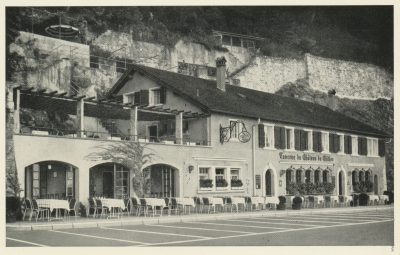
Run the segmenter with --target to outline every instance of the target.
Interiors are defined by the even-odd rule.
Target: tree
[[[131,170],[131,187],[137,197],[141,197],[147,193],[150,184],[148,180],[146,172],[142,170],[143,165],[151,161],[154,155],[147,147],[142,145],[138,142],[134,141],[123,141],[119,142],[106,142],[96,147],[96,151],[91,153],[87,155],[87,158],[94,160],[110,160],[113,162],[121,164],[127,168]],[[150,151],[148,153],[145,151]]]

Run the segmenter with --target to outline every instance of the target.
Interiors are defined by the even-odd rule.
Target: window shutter
[[[360,137],[358,137],[358,154],[361,155],[362,155],[362,138]]]
[[[316,152],[320,152],[321,150],[320,151],[321,145],[320,147],[321,141],[321,132],[313,132],[313,150]]]
[[[265,135],[264,126],[263,124],[259,124],[258,126],[259,136],[259,146],[260,148],[264,148],[265,146]]]
[[[331,134],[330,132],[329,137],[329,150],[332,154],[334,151],[334,134]]]
[[[134,104],[140,104],[140,92],[135,92],[134,95]]]
[[[301,148],[299,148],[303,151],[306,150],[307,146],[307,132],[303,130],[301,130],[300,132],[301,136],[300,134],[300,140]]]
[[[143,105],[148,105],[149,103],[149,90],[140,90],[140,104]]]
[[[160,92],[160,103],[162,104],[166,104],[166,89],[165,87],[161,87]]]
[[[347,154],[352,154],[352,140],[351,136],[346,136],[348,135],[344,136],[344,153]]]
[[[281,127],[280,129],[280,133],[281,149],[286,149],[286,141],[285,132],[286,132],[284,127]]]
[[[280,132],[280,127],[276,126],[274,128],[274,136],[275,148],[280,149],[281,147],[281,142],[280,137],[281,139]]]
[[[362,155],[367,155],[368,147],[367,142],[367,138],[363,138],[363,152],[364,154]]]
[[[335,153],[339,152],[340,148],[340,136],[336,134],[334,136],[335,144],[334,142],[334,147]]]
[[[300,130],[296,129],[294,130],[295,140],[295,150],[300,150]]]
[[[378,146],[378,152],[380,157],[386,156],[385,155],[385,144],[383,139],[379,139]]]

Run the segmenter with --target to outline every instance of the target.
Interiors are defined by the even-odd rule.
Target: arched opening
[[[321,175],[320,170],[316,170],[314,173],[314,183],[319,183],[320,181],[320,173]]]
[[[365,179],[365,172],[363,171],[359,171],[359,182],[363,182]]]
[[[305,182],[307,183],[311,183],[312,182],[311,177],[311,175],[312,171],[310,170],[306,170],[305,175]]]
[[[30,198],[64,199],[78,196],[77,195],[77,189],[76,185],[78,176],[78,172],[76,167],[68,163],[57,161],[43,161],[27,166],[25,169],[25,197]]]
[[[374,180],[371,179],[371,172],[370,171],[366,171],[365,174],[365,181],[369,182]]]
[[[303,170],[299,169],[297,170],[296,171],[296,183],[299,184],[302,182],[302,171]]]
[[[149,181],[149,185],[147,189],[147,196],[156,197],[174,197],[178,196],[179,182],[179,178],[178,170],[170,165],[162,164],[156,164],[148,167],[143,170]]]
[[[377,195],[378,195],[379,191],[378,176],[376,175],[374,175],[374,194]]]
[[[339,195],[345,195],[345,188],[344,183],[345,185],[344,177],[344,175],[343,171],[340,171],[339,174],[338,187],[339,185]]]
[[[273,175],[271,170],[269,169],[268,169],[265,174],[265,195],[268,196],[272,196],[273,194]]]
[[[120,164],[114,163],[103,163],[90,168],[89,187],[90,196],[99,196],[109,198],[122,198],[129,197],[129,169]]]
[[[324,170],[323,173],[323,177],[322,175],[323,179],[323,183],[328,183],[328,179],[329,171],[328,170]]]
[[[289,185],[292,180],[292,170],[288,169],[287,171],[286,169],[286,187],[289,187]]]

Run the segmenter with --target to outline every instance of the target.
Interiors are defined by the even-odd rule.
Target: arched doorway
[[[77,195],[77,185],[78,172],[76,167],[68,163],[57,161],[43,161],[27,166],[25,169],[25,187],[24,192],[25,197],[30,198],[64,199],[78,196]]]
[[[99,196],[109,198],[123,198],[129,196],[129,169],[120,164],[114,163],[103,163],[90,168],[89,184],[89,188],[90,196]]]
[[[169,165],[163,164],[156,164],[148,167],[144,169],[145,175],[149,181],[149,187],[147,187],[147,195],[153,197],[174,197],[178,196],[179,182],[178,183],[179,178],[179,174],[177,169]]]
[[[269,169],[268,169],[265,174],[265,195],[268,196],[272,196],[273,194],[272,195],[273,191],[272,193],[273,188],[272,171]]]
[[[378,176],[376,175],[374,175],[374,191],[375,195],[378,195],[379,191]]]
[[[320,177],[321,171],[319,170],[315,170],[314,175],[314,183],[320,183]]]
[[[339,195],[345,195],[345,188],[344,184],[345,184],[344,178],[344,174],[343,171],[340,171],[339,174],[338,182],[339,190]]]

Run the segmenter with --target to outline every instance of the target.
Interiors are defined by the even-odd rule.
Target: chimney
[[[223,56],[216,59],[216,66],[217,72],[216,70],[217,88],[220,89],[221,91],[225,91],[225,84],[226,66],[226,60],[224,56]]]

